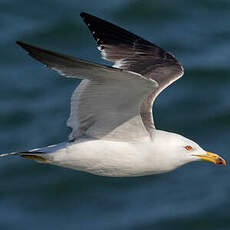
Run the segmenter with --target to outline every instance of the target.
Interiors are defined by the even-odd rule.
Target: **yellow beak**
[[[216,164],[222,164],[226,166],[226,162],[223,158],[216,154],[209,152],[206,153],[208,154],[196,155],[197,156],[198,156],[203,160],[212,162]]]

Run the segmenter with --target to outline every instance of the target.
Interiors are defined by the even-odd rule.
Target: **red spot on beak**
[[[226,166],[226,162],[223,158],[219,157],[220,158],[216,159],[216,164],[222,164]]]

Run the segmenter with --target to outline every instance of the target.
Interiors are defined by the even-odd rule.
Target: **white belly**
[[[93,140],[91,141],[85,141],[68,145],[66,148],[61,149],[56,152],[51,153],[47,155],[49,162],[53,164],[77,170],[89,172],[93,174],[99,175],[116,177],[133,176],[140,176],[169,171],[160,169],[155,165],[160,165],[159,159],[154,156],[158,155],[153,153],[151,142],[128,143],[126,142],[116,142],[100,140]],[[155,163],[158,161],[158,164]]]

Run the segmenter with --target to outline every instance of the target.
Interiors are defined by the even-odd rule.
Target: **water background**
[[[70,95],[80,81],[62,77],[33,60],[19,47],[14,43],[17,39],[49,49],[93,61],[103,63],[94,41],[79,15],[81,11],[89,12],[124,27],[129,30],[136,33],[173,53],[183,65],[185,69],[185,76],[172,85],[157,98],[154,108],[155,121],[158,128],[179,133],[199,143],[204,149],[221,154],[228,162],[230,155],[229,147],[230,143],[230,64],[230,2],[226,0],[197,0],[191,1],[151,0],[118,0],[114,1],[44,0],[0,0],[0,9],[0,153],[24,150],[56,143],[66,140],[70,131],[65,125],[70,109]],[[205,230],[230,230],[230,169],[205,162],[192,163],[166,174],[137,178],[105,178],[54,166],[37,164],[31,161],[15,157],[0,159],[0,230],[39,230],[43,229],[68,230],[78,229],[83,230],[100,230],[104,229],[115,230],[165,230],[169,229],[182,230],[186,229]]]

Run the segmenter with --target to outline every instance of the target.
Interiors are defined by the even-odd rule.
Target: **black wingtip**
[[[22,46],[28,46],[30,45],[22,41],[17,40],[16,43],[17,45]]]
[[[87,19],[88,18],[97,18],[97,19],[99,18],[91,14],[89,14],[85,12],[81,12],[80,15],[83,20]]]
[[[87,14],[88,13],[82,12],[81,11],[80,15],[83,19]]]
[[[87,17],[96,17],[90,14],[85,12],[81,12],[80,15],[83,19]]]
[[[31,55],[34,53],[35,55],[37,52],[41,52],[41,51],[49,53],[54,53],[51,51],[49,51],[38,47],[33,45],[31,45],[22,41],[16,41],[16,44],[23,48],[25,50]]]
[[[16,40],[16,44],[20,46],[21,46],[25,43],[23,42],[18,40],[17,42]]]
[[[89,18],[96,18],[96,16],[94,16],[85,12],[82,12],[81,11],[80,16],[83,20],[84,21],[88,19]]]
[[[29,50],[32,46],[24,42],[18,40],[17,42],[16,40],[16,44],[23,48],[24,49],[28,51],[29,51]]]

